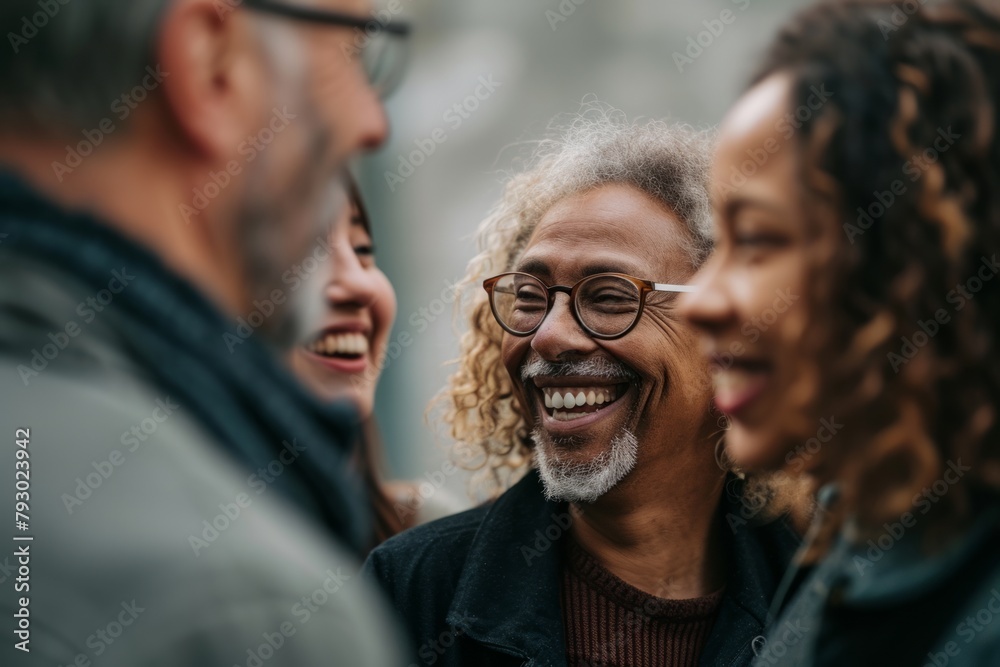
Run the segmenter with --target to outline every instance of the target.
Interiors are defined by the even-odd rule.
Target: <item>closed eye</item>
[[[740,247],[760,248],[781,247],[788,243],[788,238],[782,235],[767,233],[761,233],[759,234],[737,234],[732,238],[733,245]]]

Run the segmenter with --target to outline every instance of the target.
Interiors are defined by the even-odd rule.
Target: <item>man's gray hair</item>
[[[460,452],[482,452],[480,465],[465,463],[482,471],[472,479],[483,488],[500,492],[530,465],[533,449],[529,441],[532,428],[514,394],[511,378],[502,363],[501,345],[502,331],[492,316],[486,293],[480,285],[484,279],[513,268],[543,215],[562,199],[607,184],[629,184],[673,213],[681,225],[671,225],[662,232],[687,246],[692,272],[702,264],[712,249],[711,210],[708,189],[713,133],[666,121],[629,122],[624,113],[599,102],[587,100],[580,112],[557,120],[551,127],[553,137],[537,143],[525,170],[509,178],[500,201],[480,226],[477,238],[479,253],[471,262],[460,284],[459,316],[469,327],[462,337],[457,367],[438,400],[444,409],[443,417]]]
[[[142,81],[147,66],[152,65],[154,40],[161,15],[171,0],[4,0],[0,6],[0,30],[6,44],[0,45],[0,128],[5,132],[27,129],[52,136],[97,128],[104,118],[117,119],[111,109],[114,100],[129,92]]]
[[[551,128],[555,136],[538,143],[528,169],[508,180],[502,200],[481,225],[478,236],[480,254],[471,262],[469,279],[476,281],[511,268],[523,251],[541,217],[555,204],[566,197],[608,184],[624,184],[632,186],[664,205],[686,227],[688,234],[684,242],[689,254],[692,271],[700,266],[712,249],[712,214],[708,190],[713,133],[661,120],[629,122],[624,113],[599,102],[586,102],[581,112],[556,122]]]

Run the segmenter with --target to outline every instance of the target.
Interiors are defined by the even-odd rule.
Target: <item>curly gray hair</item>
[[[689,230],[685,243],[694,272],[712,250],[711,212],[708,184],[713,133],[659,120],[629,123],[624,113],[601,103],[586,102],[581,112],[551,124],[554,136],[537,143],[526,170],[509,178],[501,200],[478,229],[478,251],[460,284],[459,309],[470,328],[462,337],[460,358],[445,390],[437,397],[463,465],[484,472],[474,481],[487,484],[488,496],[504,490],[530,464],[531,455],[530,429],[511,392],[511,381],[500,361],[501,330],[494,320],[480,283],[487,277],[511,269],[524,250],[540,219],[553,205],[567,197],[607,184],[629,184],[667,207]]]

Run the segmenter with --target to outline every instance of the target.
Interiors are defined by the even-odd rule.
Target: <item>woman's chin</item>
[[[372,415],[374,406],[374,396],[366,392],[348,387],[339,387],[325,389],[321,395],[324,402],[330,404],[336,403],[341,404],[349,404],[354,410],[359,419],[363,421],[367,419]]]
[[[734,422],[726,432],[725,441],[726,455],[739,470],[751,472],[756,471],[775,471],[785,467],[785,453],[777,439],[767,433],[765,429],[754,428]]]

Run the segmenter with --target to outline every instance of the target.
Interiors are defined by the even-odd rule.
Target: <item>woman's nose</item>
[[[365,307],[371,304],[376,297],[375,281],[373,276],[360,262],[352,248],[350,252],[336,253],[333,259],[333,265],[330,279],[326,287],[326,296],[330,304],[334,306],[344,306]]]

